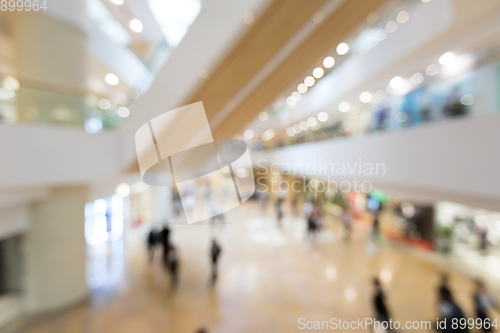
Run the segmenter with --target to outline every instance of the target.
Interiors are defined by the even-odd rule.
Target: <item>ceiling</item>
[[[273,0],[251,24],[249,28],[220,60],[218,64],[187,98],[183,105],[202,101],[213,132],[214,139],[231,138],[238,133],[283,92],[292,85],[302,82],[304,72],[310,70],[333,48],[348,37],[357,27],[364,23],[368,14],[386,2],[386,0],[343,0]],[[324,13],[324,18],[319,22],[313,23],[313,16],[319,12]],[[290,46],[295,38],[298,42]],[[312,29],[304,29],[312,24]]]

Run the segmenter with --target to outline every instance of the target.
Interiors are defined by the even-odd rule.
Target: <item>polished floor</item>
[[[249,202],[228,213],[227,224],[213,226],[208,224],[194,225],[173,224],[172,239],[180,250],[180,281],[177,288],[172,288],[158,256],[152,264],[148,262],[143,235],[139,233],[108,244],[89,248],[88,280],[93,292],[89,300],[68,310],[17,321],[0,331],[2,333],[18,332],[43,333],[47,332],[138,333],[158,332],[193,333],[202,326],[212,333],[299,332],[298,321],[301,317],[308,321],[339,319],[352,320],[373,316],[372,299],[373,295],[372,278],[376,275],[382,280],[392,318],[401,322],[429,320],[434,321],[436,317],[436,290],[440,272],[450,269],[435,261],[416,255],[413,251],[386,243],[375,244],[370,241],[367,230],[361,227],[354,231],[352,240],[348,243],[344,241],[339,221],[327,218],[324,229],[316,239],[307,238],[304,219],[287,215],[279,227],[271,213],[261,213],[255,203]],[[469,316],[473,315],[471,297],[473,286],[470,278],[454,270],[450,270],[451,286],[458,302]],[[222,245],[219,279],[213,287],[209,282],[210,268],[209,253],[211,237],[217,237]]]

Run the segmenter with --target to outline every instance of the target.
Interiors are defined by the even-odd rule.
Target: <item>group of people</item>
[[[178,283],[179,257],[179,252],[176,246],[172,244],[170,237],[171,232],[169,226],[164,226],[160,233],[153,229],[148,236],[147,242],[150,262],[153,262],[157,246],[160,245],[162,249],[162,259],[164,266],[169,274],[171,279],[172,286],[176,287]],[[211,271],[211,275],[210,280],[213,285],[217,279],[217,269],[219,258],[221,254],[221,247],[215,238],[213,238],[210,249]]]
[[[469,328],[470,324],[461,308],[456,302],[451,291],[449,284],[449,279],[447,273],[442,273],[440,285],[437,290],[437,312],[439,316],[439,322],[444,323],[438,327],[433,327],[436,331],[445,333],[458,332],[469,332]],[[492,325],[485,323],[491,323],[489,313],[491,308],[496,308],[496,305],[491,297],[482,281],[476,280],[475,284],[476,288],[472,296],[475,309],[475,315],[476,319],[473,326],[478,329],[480,329],[484,332],[492,332]],[[388,322],[391,318],[385,299],[385,295],[380,282],[376,277],[373,280],[375,291],[373,299],[373,304],[376,318],[381,322]]]

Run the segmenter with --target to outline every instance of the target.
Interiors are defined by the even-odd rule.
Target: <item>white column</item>
[[[87,188],[83,186],[54,188],[51,195],[46,201],[32,205],[32,224],[26,238],[27,250],[25,261],[25,282],[24,295],[26,309],[30,312],[60,308],[83,300],[88,294],[85,272],[86,264],[86,246],[84,234],[84,206],[87,200]]]

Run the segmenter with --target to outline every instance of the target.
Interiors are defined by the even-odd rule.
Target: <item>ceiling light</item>
[[[301,131],[301,129],[299,125],[297,124],[293,126],[293,128],[295,132],[296,133],[300,133]]]
[[[295,105],[296,102],[291,96],[287,98],[286,101],[289,106],[291,106]]]
[[[266,131],[265,131],[263,135],[264,138],[264,134],[266,138],[267,136],[267,140],[265,141],[272,139],[275,135],[275,131],[271,129],[270,129]]]
[[[305,84],[309,87],[313,86],[315,84],[315,80],[314,77],[310,76],[307,76],[304,81]]]
[[[291,137],[295,135],[295,131],[293,127],[288,127],[286,131],[287,135]]]
[[[403,10],[402,11],[401,10],[397,16],[397,19],[396,19],[399,24],[404,23],[409,20],[409,15],[407,11]]]
[[[301,94],[299,92],[296,92],[292,93],[291,97],[296,101],[299,101],[301,98]]]
[[[343,55],[347,53],[349,50],[349,46],[345,43],[340,43],[337,47],[337,49],[336,50],[339,55]]]
[[[301,121],[299,124],[300,129],[303,130],[307,130],[309,126],[306,121]]]
[[[376,34],[375,36],[378,41],[382,41],[387,38],[387,32],[383,29],[379,29]]]
[[[122,197],[127,197],[130,195],[131,191],[131,190],[130,186],[126,183],[120,183],[115,189],[115,194],[116,194]]]
[[[103,98],[99,100],[98,104],[100,108],[106,110],[110,108],[111,106],[111,105],[110,101],[104,98]]]
[[[203,68],[199,70],[198,74],[201,79],[205,79],[207,78],[209,73],[208,72],[205,68]]]
[[[328,120],[328,114],[325,112],[320,112],[318,115],[318,119],[320,122],[324,122]]]
[[[124,118],[128,117],[130,113],[129,109],[123,106],[118,108],[117,113],[120,117]]]
[[[109,85],[113,85],[113,86],[118,84],[119,83],[119,79],[116,75],[112,73],[108,73],[105,77],[105,82],[109,84]]]
[[[413,74],[410,80],[411,83],[415,84],[419,84],[423,82],[424,78],[422,74],[418,72],[414,74]]]
[[[342,112],[346,112],[350,110],[350,106],[348,102],[341,102],[339,105],[339,110]]]
[[[132,19],[129,24],[130,29],[135,32],[139,33],[143,31],[143,26],[142,22],[138,19]]]
[[[253,14],[249,12],[248,12],[244,14],[243,19],[246,24],[251,24],[253,22],[254,18]]]
[[[324,74],[324,70],[320,67],[318,67],[313,70],[313,76],[318,79],[322,77]]]
[[[372,100],[372,96],[370,92],[364,91],[366,92],[361,93],[359,97],[360,101],[364,103],[368,103]]]
[[[329,56],[325,58],[323,62],[323,66],[326,68],[330,68],[334,66],[335,62],[334,58],[330,56]]]
[[[400,88],[403,84],[403,79],[401,77],[397,76],[390,80],[390,86],[394,88]]]
[[[437,65],[433,64],[432,64],[427,67],[425,72],[426,72],[427,75],[431,76],[435,75],[439,73],[439,69]]]
[[[297,88],[298,92],[302,93],[303,95],[306,91],[307,93],[308,87],[305,85],[307,84],[302,83],[300,84],[299,84]]]
[[[266,121],[268,118],[268,113],[264,111],[259,114],[259,119],[262,121]]]
[[[110,0],[110,2],[116,5],[122,5],[124,2],[124,0]]]
[[[389,21],[388,21],[385,27],[385,31],[388,33],[391,33],[397,30],[397,23],[395,21],[391,20]]]
[[[244,133],[244,137],[249,140],[253,138],[254,134],[254,132],[250,129],[246,130]]]
[[[310,117],[309,119],[308,117],[307,124],[311,127],[313,127],[317,125],[318,123],[316,118],[312,117]]]
[[[378,21],[379,17],[379,15],[375,12],[370,12],[367,17],[367,22],[368,24],[372,24]]]
[[[439,59],[439,63],[442,65],[448,65],[452,63],[454,58],[454,54],[450,52],[446,52],[446,53],[442,55]]]
[[[20,86],[19,81],[15,78],[11,76],[7,76],[3,81],[3,85],[8,88],[9,88],[14,91],[16,91],[18,90]]]
[[[313,22],[317,24],[321,23],[323,21],[324,17],[323,13],[319,12],[316,12],[313,16]]]

